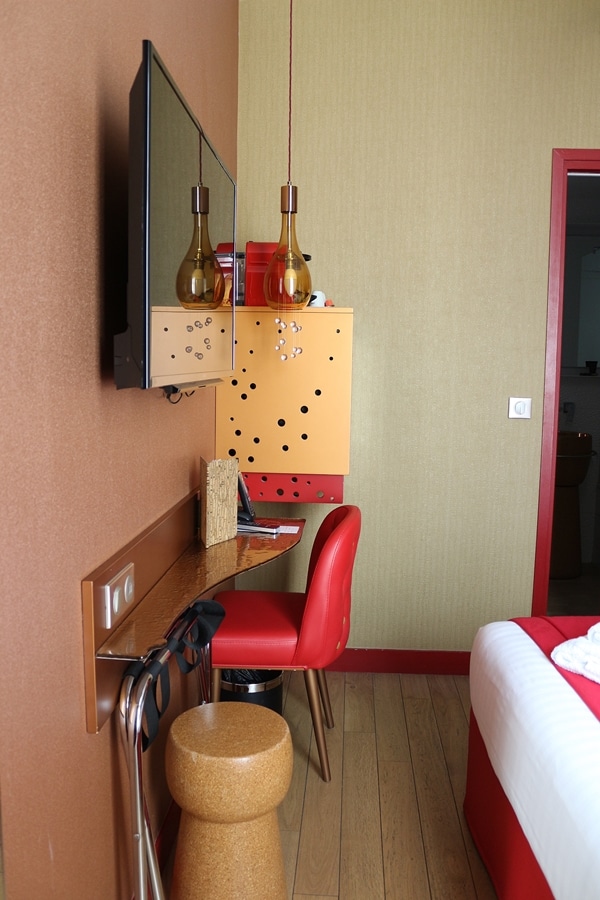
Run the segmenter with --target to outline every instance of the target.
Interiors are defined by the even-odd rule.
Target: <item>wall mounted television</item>
[[[114,377],[117,388],[171,388],[179,390],[214,383],[233,373],[234,349],[235,275],[236,185],[150,41],[143,41],[143,58],[130,92],[129,107],[128,266],[127,305],[127,329],[114,337]],[[209,189],[209,239],[230,282],[229,295],[216,310],[186,309],[179,303],[175,287],[179,267],[190,245],[193,230],[192,189],[200,182]]]

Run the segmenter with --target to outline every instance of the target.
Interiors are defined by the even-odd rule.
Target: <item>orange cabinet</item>
[[[310,495],[313,500],[338,501],[339,495],[330,500],[330,490],[320,497],[318,485],[330,484],[349,472],[353,311],[346,308],[311,308],[279,315],[267,307],[238,307],[235,312],[235,364],[233,377],[225,379],[216,392],[216,456],[220,458],[236,457],[250,484],[279,484],[278,492],[251,491],[254,499],[306,500],[307,496],[301,488],[310,479]],[[292,491],[283,490],[281,485],[289,482]]]

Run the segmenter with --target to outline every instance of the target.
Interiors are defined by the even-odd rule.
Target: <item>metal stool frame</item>
[[[210,638],[203,644],[187,641],[189,634],[199,625],[198,633],[217,630],[200,621],[209,607],[213,615],[220,606],[212,601],[196,601],[176,621],[166,636],[166,644],[150,652],[148,656],[129,667],[122,682],[119,704],[119,716],[120,730],[125,751],[129,776],[134,878],[134,900],[149,900],[148,887],[150,887],[152,900],[166,900],[155,848],[143,784],[143,753],[151,741],[144,746],[143,724],[149,692],[164,674],[172,656],[177,655],[180,667],[185,673],[196,669],[198,676],[200,705],[209,702],[211,697],[211,643]],[[187,647],[196,654],[196,661],[182,663]],[[165,711],[168,701],[168,694],[159,715]]]

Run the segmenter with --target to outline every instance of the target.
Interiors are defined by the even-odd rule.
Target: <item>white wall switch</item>
[[[531,410],[532,398],[525,398],[509,397],[508,418],[531,419]]]

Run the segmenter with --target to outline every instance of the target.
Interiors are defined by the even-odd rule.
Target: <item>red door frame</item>
[[[569,172],[600,172],[600,150],[554,149],[552,164],[548,292],[547,328],[544,396],[537,536],[534,570],[532,607],[532,615],[544,615],[547,609],[554,498],[554,485],[559,403],[565,245],[566,227],[567,177]]]

